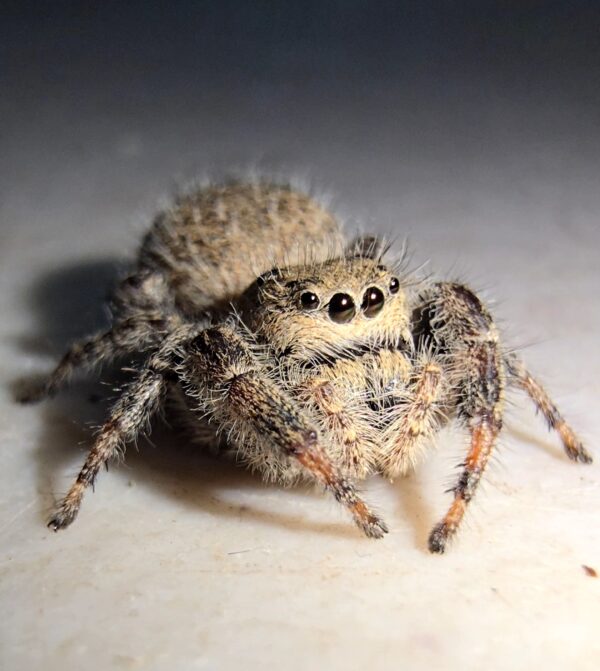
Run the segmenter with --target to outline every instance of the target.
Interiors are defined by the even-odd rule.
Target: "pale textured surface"
[[[425,548],[427,533],[449,500],[442,493],[461,451],[456,436],[445,436],[439,449],[415,477],[392,485],[375,479],[367,489],[392,529],[385,541],[366,541],[330,499],[302,491],[281,491],[229,466],[202,458],[161,431],[155,445],[129,450],[127,465],[100,476],[95,496],[89,493],[78,521],[66,531],[55,535],[43,527],[54,494],[65,489],[81,461],[89,436],[84,423],[99,418],[102,409],[86,401],[92,387],[83,383],[58,400],[36,407],[18,407],[3,384],[1,414],[2,541],[1,592],[2,668],[79,669],[133,669],[258,668],[285,663],[286,667],[387,668],[393,659],[417,669],[444,663],[445,668],[476,669],[493,655],[493,668],[513,668],[515,656],[525,668],[540,668],[544,660],[563,668],[594,669],[600,661],[597,627],[600,614],[600,581],[584,576],[582,563],[600,568],[599,469],[571,465],[520,396],[511,414],[500,451],[458,542],[445,557],[430,557]],[[514,225],[507,231],[500,203],[489,209],[482,197],[467,222],[458,209],[422,215],[428,228],[412,227],[417,259],[430,252],[444,264],[454,256],[473,270],[467,274],[486,281],[503,301],[500,312],[511,325],[519,325],[520,341],[545,339],[525,354],[594,450],[600,430],[596,405],[600,390],[597,236],[592,226],[594,215],[574,208],[571,230],[560,224],[548,203],[537,206],[534,216],[548,219],[543,254],[539,240],[518,223],[534,215],[512,203]],[[82,199],[58,204],[45,223],[31,201],[2,219],[2,377],[4,383],[51,365],[46,350],[93,323],[110,265],[101,260],[133,244],[130,204],[103,206],[84,193]],[[394,201],[376,205],[375,219],[411,221],[401,205]],[[479,227],[477,213],[487,221],[485,230]],[[368,197],[359,206],[373,206]]]
[[[405,95],[402,86],[375,79],[367,96],[360,80],[343,91],[308,79],[300,90],[252,82],[213,84],[209,94],[172,83],[161,99],[145,93],[122,73],[96,98],[89,84],[73,77],[47,96],[47,81],[38,80],[35,104],[16,73],[13,78],[14,107],[5,100],[0,216],[0,667],[5,671],[40,668],[47,671],[245,669],[493,669],[599,669],[600,580],[585,575],[582,563],[600,569],[599,349],[600,147],[596,106],[572,103],[568,96],[531,94],[526,86],[508,100],[459,79]],[[204,458],[160,429],[149,443],[128,451],[126,464],[101,475],[73,527],[54,535],[43,526],[55,496],[65,490],[78,469],[91,436],[85,425],[99,421],[103,407],[87,399],[108,388],[83,382],[53,402],[28,408],[13,404],[10,387],[16,378],[48,369],[69,340],[104,322],[100,301],[118,263],[133,251],[159,196],[174,182],[206,170],[253,163],[285,171],[297,168],[334,192],[344,213],[371,228],[410,238],[416,264],[430,258],[432,271],[461,276],[500,301],[496,308],[512,343],[529,346],[524,354],[597,458],[592,467],[571,464],[525,400],[515,394],[500,449],[457,542],[443,558],[426,552],[427,533],[450,502],[445,490],[461,457],[461,437],[457,433],[441,436],[438,449],[414,477],[391,484],[375,479],[367,484],[368,499],[381,510],[392,531],[383,541],[366,541],[331,499],[303,490],[281,491],[227,465]]]

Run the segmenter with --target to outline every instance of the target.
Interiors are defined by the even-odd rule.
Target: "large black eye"
[[[301,305],[303,309],[308,311],[317,309],[320,303],[320,300],[317,295],[312,292],[304,292],[300,298]]]
[[[399,290],[400,284],[398,279],[399,278],[393,277],[390,282],[389,286],[389,290],[391,294],[396,294]]]
[[[346,294],[338,293],[331,298],[329,305],[329,315],[332,320],[337,323],[346,323],[352,320],[355,315],[356,311],[355,305],[352,297]]]
[[[369,318],[375,317],[381,310],[384,304],[384,296],[381,290],[376,287],[370,287],[365,291],[361,308],[365,316]]]

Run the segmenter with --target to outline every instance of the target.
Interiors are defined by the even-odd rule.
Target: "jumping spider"
[[[391,479],[410,470],[423,447],[443,425],[455,418],[468,430],[470,441],[448,512],[429,534],[429,549],[440,554],[457,530],[480,481],[502,427],[505,388],[511,383],[524,390],[560,437],[569,458],[588,464],[593,460],[546,393],[515,355],[505,351],[490,313],[471,289],[455,282],[416,281],[398,264],[386,264],[380,240],[366,237],[347,242],[335,218],[313,199],[287,186],[265,182],[247,183],[234,182],[200,189],[178,199],[173,207],[159,215],[143,240],[134,271],[116,287],[112,300],[113,328],[72,346],[42,387],[30,394],[27,401],[49,396],[64,386],[74,371],[133,354],[143,354],[143,364],[111,410],[77,478],[48,523],[54,531],[68,526],[78,513],[85,490],[95,479],[101,467],[135,437],[170,397],[185,407],[198,436],[208,431],[243,462],[276,482],[288,483],[303,478],[323,484],[349,511],[367,537],[381,538],[388,527],[359,496],[352,482],[377,472]]]

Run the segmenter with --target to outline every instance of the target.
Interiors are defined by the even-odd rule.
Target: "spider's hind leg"
[[[457,482],[452,489],[454,499],[448,511],[440,523],[435,526],[429,537],[430,552],[443,553],[449,540],[459,528],[469,503],[473,497],[493,451],[502,424],[505,372],[497,330],[490,315],[475,294],[465,286],[454,283],[445,282],[436,284],[425,297],[422,313],[427,316],[426,329],[433,341],[446,355],[449,361],[449,371],[459,398],[457,405],[459,417],[467,425],[470,435],[470,447]]]
[[[592,463],[592,457],[574,431],[567,423],[541,384],[535,379],[516,355],[512,354],[505,358],[507,369],[511,377],[521,389],[525,391],[546,420],[549,427],[558,433],[562,441],[566,454],[571,460],[586,463]]]
[[[111,303],[117,314],[117,319],[110,329],[74,343],[67,351],[51,374],[39,384],[25,389],[18,399],[24,403],[35,402],[54,395],[63,388],[77,371],[88,371],[104,363],[109,363],[120,357],[136,352],[141,352],[161,344],[165,335],[180,323],[174,310],[169,304],[166,286],[161,276],[155,273],[141,271],[131,275],[120,283],[112,294]]]
[[[90,370],[103,363],[113,361],[119,357],[138,351],[142,351],[157,343],[165,332],[165,320],[158,314],[133,317],[117,323],[108,331],[99,333],[73,344],[63,356],[59,363],[49,376],[39,384],[26,389],[19,397],[21,403],[33,403],[54,395],[62,388],[66,386],[71,377],[79,370]]]

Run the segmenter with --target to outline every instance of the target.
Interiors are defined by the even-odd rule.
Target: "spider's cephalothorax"
[[[43,386],[27,399],[54,394],[76,370],[131,354],[143,354],[143,366],[110,411],[110,416],[100,431],[78,477],[48,524],[54,531],[69,525],[77,514],[86,487],[93,483],[101,466],[137,435],[170,394],[185,408],[189,426],[206,441],[216,435],[247,464],[280,483],[305,478],[322,484],[348,509],[361,529],[370,537],[382,537],[387,527],[357,493],[352,482],[375,472],[391,478],[407,471],[438,429],[454,417],[464,425],[469,435],[468,451],[455,484],[450,509],[430,535],[429,548],[441,553],[458,527],[489,460],[502,427],[504,390],[511,383],[524,389],[560,437],[570,459],[588,463],[592,459],[541,386],[514,355],[503,350],[495,324],[481,300],[466,286],[453,282],[417,281],[396,264],[385,261],[381,242],[368,236],[347,243],[334,217],[313,199],[285,185],[237,182],[200,189],[177,201],[174,207],[160,215],[143,241],[134,271],[115,290],[112,301],[114,320],[113,329],[72,346]]]

